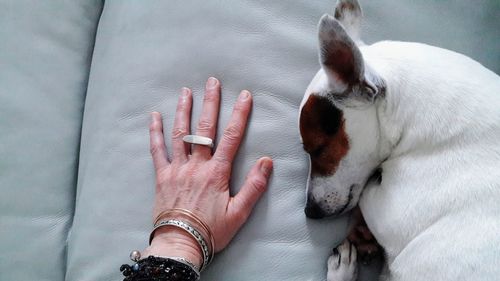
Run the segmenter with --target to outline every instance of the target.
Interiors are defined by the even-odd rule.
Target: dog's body
[[[390,154],[382,164],[383,178],[380,186],[371,186],[365,189],[359,204],[369,227],[385,250],[391,275],[397,280],[495,280],[500,278],[500,78],[479,64],[464,56],[445,50],[420,44],[385,42],[367,48],[363,53],[367,59],[371,56],[370,52],[377,53],[374,64],[391,88],[386,96],[386,101],[377,107],[381,135],[392,147]]]
[[[301,132],[305,147],[311,155],[313,165],[307,201],[326,215],[338,215],[353,207],[365,185],[359,204],[367,224],[386,254],[387,270],[385,279],[394,280],[500,280],[500,77],[469,58],[454,52],[422,44],[384,41],[368,46],[358,46],[365,66],[364,77],[368,87],[376,84],[380,96],[360,105],[359,95],[350,102],[348,97],[335,97],[335,93],[343,93],[357,85],[336,65],[329,64],[326,53],[322,55],[323,66],[309,86],[301,106]],[[320,116],[310,117],[315,111],[314,107],[324,97],[342,112],[342,127],[337,130],[347,136],[347,149],[326,172],[314,150],[318,146],[308,132]],[[352,259],[347,261],[335,255],[329,261],[329,280],[354,280],[356,276]],[[323,40],[322,28],[333,34],[341,32],[333,21],[323,19],[320,28],[320,41]],[[376,167],[382,169],[382,182],[368,184],[368,177]],[[321,133],[320,138],[338,142],[340,133]],[[349,196],[346,200],[339,187],[344,189],[350,184]],[[339,254],[348,252],[352,249],[344,245]],[[345,49],[335,50],[331,54],[344,54]],[[340,5],[357,1],[340,1]]]

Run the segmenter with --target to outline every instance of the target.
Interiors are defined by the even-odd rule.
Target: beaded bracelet
[[[195,281],[199,279],[199,274],[191,267],[179,261],[173,259],[150,256],[137,262],[131,266],[127,264],[123,264],[120,268],[120,270],[125,277],[122,281]]]

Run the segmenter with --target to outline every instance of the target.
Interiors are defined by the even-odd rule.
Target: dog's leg
[[[335,248],[333,250],[333,254],[329,258],[327,263],[328,269],[327,277],[327,281],[353,281],[357,280],[358,271],[357,264],[357,252],[355,246],[347,240],[344,240],[344,242]]]
[[[347,239],[356,246],[360,262],[366,265],[376,258],[383,258],[383,249],[378,243],[372,234],[367,225],[362,215],[360,208],[356,207],[353,211],[351,217],[350,230]]]

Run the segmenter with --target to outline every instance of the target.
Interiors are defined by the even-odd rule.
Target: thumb
[[[273,163],[271,158],[262,156],[252,168],[248,174],[244,184],[239,192],[232,198],[228,208],[228,213],[229,219],[233,225],[236,225],[238,229],[245,222],[252,211],[254,206],[256,203],[267,189],[268,180],[273,168]]]

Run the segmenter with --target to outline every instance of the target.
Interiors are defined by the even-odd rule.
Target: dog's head
[[[357,37],[361,12],[356,0],[339,0],[334,18],[325,14],[321,19],[319,25],[319,55],[322,68],[316,75],[307,90],[300,109],[299,126],[304,149],[309,154],[311,164],[307,192],[306,215],[311,218],[318,218],[342,214],[356,206],[363,187],[381,162],[378,151],[379,133],[376,106],[377,101],[383,97],[385,89],[384,82],[364,60],[361,52],[357,45],[362,43]]]

